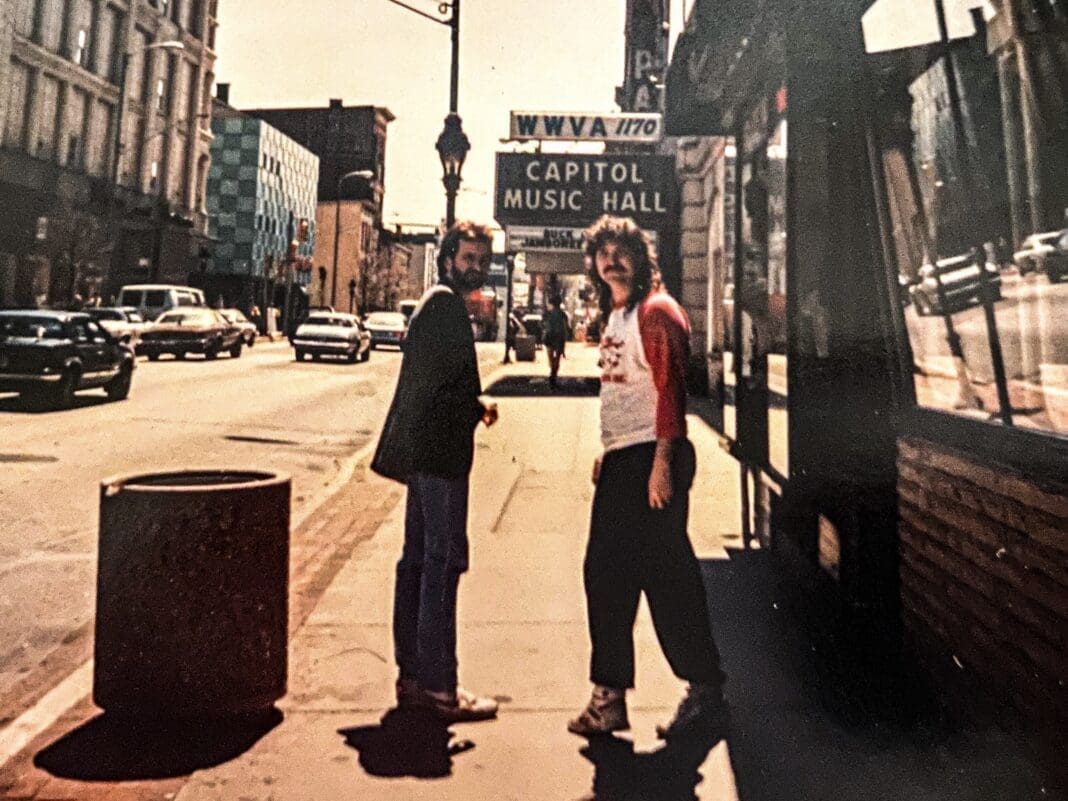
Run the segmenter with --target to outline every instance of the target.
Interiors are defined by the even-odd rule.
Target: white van
[[[205,296],[201,290],[186,286],[163,284],[141,284],[122,286],[115,306],[136,307],[147,321],[153,321],[164,312],[177,307],[205,306]]]

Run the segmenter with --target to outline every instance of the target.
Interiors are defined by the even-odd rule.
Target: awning
[[[710,136],[729,135],[734,132],[734,115],[738,102],[750,92],[757,77],[761,73],[760,62],[781,57],[781,46],[767,47],[769,38],[776,38],[774,17],[782,0],[697,0],[683,32],[678,39],[668,67],[665,97],[665,134],[675,136]]]

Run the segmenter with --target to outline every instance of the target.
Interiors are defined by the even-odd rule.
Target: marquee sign
[[[519,153],[497,153],[495,219],[503,225],[585,228],[603,214],[631,217],[643,227],[661,228],[668,223],[676,205],[677,190],[673,156],[611,154],[595,155]]]
[[[560,113],[520,111],[512,111],[511,115],[510,138],[516,140],[555,140],[648,143],[658,142],[662,136],[662,116],[658,113],[612,113],[574,112]]]

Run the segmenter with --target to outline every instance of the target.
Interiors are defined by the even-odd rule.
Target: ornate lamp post
[[[460,117],[453,111],[445,119],[444,128],[438,139],[436,144],[443,170],[442,180],[446,191],[446,228],[450,228],[455,221],[455,208],[456,196],[460,186],[463,165],[470,147],[470,142],[463,131]]]
[[[463,131],[458,111],[459,44],[461,0],[442,0],[438,4],[438,12],[443,15],[451,10],[449,18],[444,20],[415,8],[401,0],[387,0],[392,3],[425,18],[451,28],[450,94],[449,113],[445,120],[445,125],[436,145],[443,166],[443,181],[446,191],[446,228],[451,227],[455,220],[455,199],[461,180],[461,172],[470,144]]]

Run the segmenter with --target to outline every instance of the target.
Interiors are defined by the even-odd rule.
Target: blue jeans
[[[408,485],[403,552],[397,565],[393,623],[395,654],[401,679],[415,679],[423,689],[438,692],[454,692],[457,684],[456,633],[456,606],[459,577],[468,567],[467,517],[469,478],[448,479],[418,473],[409,479]]]

